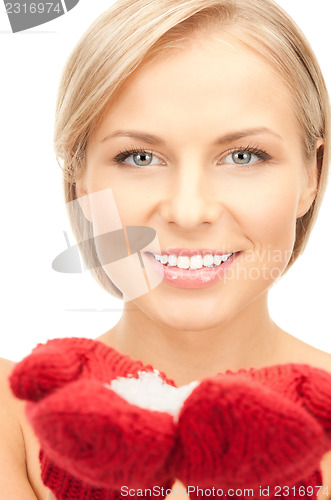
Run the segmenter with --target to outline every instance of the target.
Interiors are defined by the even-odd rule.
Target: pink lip
[[[225,262],[218,267],[214,268],[203,268],[195,270],[188,270],[175,267],[169,267],[160,263],[150,254],[146,253],[146,255],[149,259],[152,265],[161,273],[163,273],[163,281],[172,286],[180,288],[195,289],[199,288],[199,289],[207,287],[222,279],[226,272],[232,264],[232,263],[241,252],[236,252]],[[197,254],[196,250],[195,253],[191,253],[191,255]],[[207,253],[213,253],[211,250]]]
[[[169,255],[171,254],[179,256],[189,256],[199,255],[197,254],[204,256],[208,254],[219,255],[226,255],[233,252],[229,251],[230,252],[222,252],[218,250],[206,249],[197,249],[191,250],[189,249],[170,247],[169,246],[167,250],[161,250],[161,254],[157,253],[159,252],[153,252],[159,255]]]

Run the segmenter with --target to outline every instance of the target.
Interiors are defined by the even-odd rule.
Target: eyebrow
[[[213,145],[220,145],[238,140],[247,136],[251,136],[263,134],[269,134],[273,135],[282,140],[284,140],[280,135],[271,129],[264,127],[257,127],[259,128],[254,128],[231,132],[225,135],[218,138],[214,141]],[[166,142],[161,138],[155,135],[137,131],[130,131],[118,130],[102,139],[101,144],[113,138],[118,137],[128,137],[138,139],[150,144],[161,145],[165,145]]]

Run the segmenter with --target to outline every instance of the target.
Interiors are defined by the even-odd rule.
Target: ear
[[[76,192],[77,200],[84,215],[88,221],[92,222],[92,218],[88,192],[84,182],[84,177],[82,176],[81,178],[76,181]]]
[[[321,168],[323,158],[324,148],[324,140],[320,137],[316,142],[314,158],[306,168],[306,173],[305,178],[299,200],[298,204],[296,217],[299,218],[303,216],[307,213],[311,206],[316,196],[318,189],[318,184],[319,172]]]

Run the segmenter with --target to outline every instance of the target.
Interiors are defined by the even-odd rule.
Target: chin
[[[172,330],[177,330],[181,332],[189,331],[192,332],[200,332],[204,330],[208,330],[220,327],[224,320],[214,317],[214,320],[204,318],[196,314],[194,315],[190,314],[186,315],[173,315],[171,318],[167,317],[160,317],[154,318],[154,321],[158,323],[163,326],[167,327]]]
[[[216,296],[208,300],[195,299],[188,297],[179,299],[163,300],[154,293],[154,297],[151,293],[134,301],[139,309],[154,322],[159,325],[173,330],[188,331],[198,331],[207,330],[219,327],[227,322],[238,313],[241,308],[239,304],[232,302],[231,307],[227,304],[223,303],[222,307],[220,298]]]

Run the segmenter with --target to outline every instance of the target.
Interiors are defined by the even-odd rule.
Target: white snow
[[[153,372],[138,371],[138,379],[130,375],[112,380],[110,384],[105,385],[107,388],[112,390],[130,403],[143,408],[155,411],[166,412],[171,414],[176,421],[185,400],[199,384],[199,381],[194,381],[184,386],[178,387],[174,387],[166,383],[160,376],[158,370],[154,369]]]

